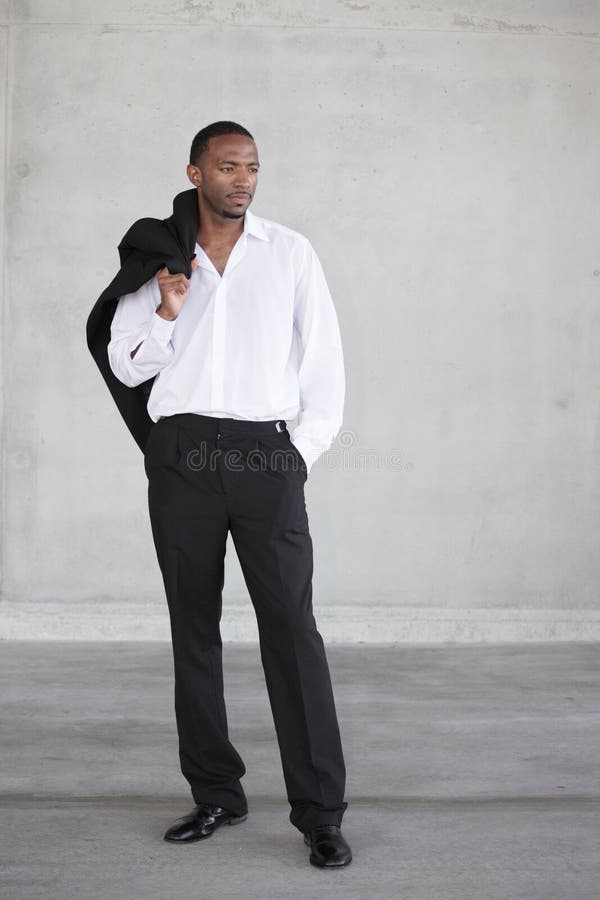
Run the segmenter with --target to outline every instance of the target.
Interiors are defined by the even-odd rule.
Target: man
[[[182,772],[190,784],[195,808],[168,828],[164,839],[183,844],[207,838],[221,825],[244,822],[248,806],[241,782],[246,766],[229,740],[223,686],[220,622],[226,540],[230,531],[258,621],[261,657],[281,755],[292,823],[304,834],[314,866],[346,866],[352,857],[340,827],[344,810],[345,767],[325,650],[312,613],[312,546],[304,498],[304,484],[316,459],[330,446],[341,426],[345,391],[343,356],[337,317],[319,260],[306,237],[248,211],[257,186],[259,158],[251,133],[234,122],[218,122],[201,130],[193,140],[187,172],[196,209],[174,205],[176,228],[141,219],[119,246],[124,263],[119,284],[127,284],[112,315],[107,357],[120,388],[111,383],[104,363],[96,356],[122,412],[144,449],[151,526],[169,608],[175,672],[175,707]],[[133,391],[146,386],[147,412],[153,423],[146,443],[133,428],[121,386]],[[193,219],[193,245],[180,250]],[[142,264],[145,282],[138,286],[133,271]],[[290,436],[285,419],[298,417],[298,425]],[[172,267],[167,260],[181,252],[186,259]],[[135,243],[135,262],[126,258]]]

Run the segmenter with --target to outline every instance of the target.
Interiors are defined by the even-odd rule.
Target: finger
[[[170,290],[176,289],[180,285],[184,285],[187,289],[188,284],[188,280],[184,275],[180,274],[179,275],[167,276],[161,278],[160,281],[163,288]]]
[[[198,260],[195,258],[191,260],[191,269],[193,273],[198,266]]]

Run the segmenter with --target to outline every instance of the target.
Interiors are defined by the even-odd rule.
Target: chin
[[[236,212],[224,209],[222,212],[223,217],[233,219],[237,219],[242,218],[245,214],[245,209],[239,212]]]

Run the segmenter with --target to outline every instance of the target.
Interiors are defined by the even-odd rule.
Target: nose
[[[235,180],[234,187],[238,189],[249,191],[251,184],[251,179],[249,173],[240,172]]]

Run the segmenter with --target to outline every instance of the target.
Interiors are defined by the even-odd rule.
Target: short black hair
[[[193,139],[190,151],[190,164],[197,165],[199,158],[208,148],[209,141],[212,137],[230,134],[237,134],[242,135],[254,140],[252,134],[244,127],[237,123],[229,121],[218,121],[207,126],[199,131]]]

